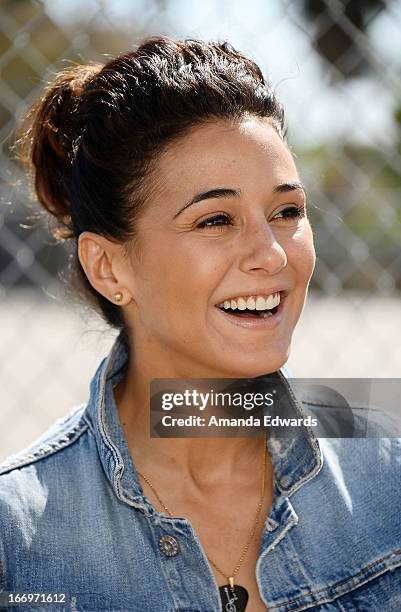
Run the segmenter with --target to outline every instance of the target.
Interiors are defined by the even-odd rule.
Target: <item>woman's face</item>
[[[248,118],[237,124],[221,120],[194,128],[186,137],[170,146],[156,166],[155,194],[139,221],[140,258],[132,255],[124,282],[133,297],[125,312],[134,331],[135,358],[153,362],[156,371],[168,371],[172,377],[252,377],[277,370],[288,358],[292,333],[301,313],[315,261],[312,232],[305,214],[305,197],[292,156],[268,121],[258,118]],[[266,303],[256,296],[267,296],[280,294],[280,304],[273,315],[242,311],[243,307],[271,308],[278,300],[277,295]],[[218,305],[224,303],[236,307],[230,314],[221,310]],[[245,302],[234,299],[242,296]]]

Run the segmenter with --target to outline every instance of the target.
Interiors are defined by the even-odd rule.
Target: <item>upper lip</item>
[[[223,303],[224,301],[228,301],[239,297],[262,296],[266,297],[273,294],[277,293],[281,293],[284,298],[288,293],[288,288],[284,288],[283,286],[277,286],[270,288],[263,288],[244,291],[240,291],[237,293],[232,293],[230,297],[226,297],[220,300],[216,305]]]

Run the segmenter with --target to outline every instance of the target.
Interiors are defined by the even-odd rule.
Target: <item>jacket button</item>
[[[168,556],[174,556],[178,554],[179,550],[179,545],[177,539],[171,536],[165,535],[159,538],[159,547],[162,553]]]

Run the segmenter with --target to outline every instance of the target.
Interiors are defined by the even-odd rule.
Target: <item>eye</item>
[[[219,228],[232,222],[232,218],[225,214],[219,214],[208,218],[200,222],[197,226],[197,228]],[[221,221],[226,221],[223,223],[219,223],[219,219]]]
[[[305,209],[294,205],[286,208],[282,210],[273,217],[273,219],[282,219],[285,221],[289,221],[296,220],[305,216]]]

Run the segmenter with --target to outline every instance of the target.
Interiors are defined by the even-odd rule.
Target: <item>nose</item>
[[[246,272],[259,270],[263,270],[272,275],[276,274],[282,270],[287,264],[287,256],[283,247],[278,241],[271,227],[268,222],[265,220],[254,225],[244,236],[245,244],[245,249],[244,254],[241,260],[241,269]]]

